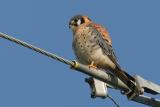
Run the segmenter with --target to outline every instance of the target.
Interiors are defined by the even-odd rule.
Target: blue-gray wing
[[[109,42],[108,42],[106,38],[104,38],[103,34],[102,36],[103,33],[99,32],[101,31],[96,29],[96,28],[93,27],[95,26],[90,25],[94,28],[94,31],[93,31],[98,37],[97,38],[97,42],[102,49],[104,53],[105,54],[109,57],[112,62],[119,68],[121,69],[119,64],[118,63],[117,58],[112,47]]]
[[[102,34],[98,34],[99,38],[98,36],[97,42],[102,49],[103,51],[110,59],[116,66],[116,67],[122,72],[118,74],[120,75],[121,73],[123,77],[125,76],[129,77],[129,79],[134,81],[134,78],[126,72],[123,70],[122,69],[118,63],[118,61],[113,49],[111,45],[109,45],[108,41],[105,40],[101,35]]]
[[[107,55],[110,59],[116,66],[115,70],[113,70],[113,73],[123,81],[126,85],[130,87],[130,86],[134,86],[134,84],[129,80],[135,81],[135,79],[130,75],[128,73],[121,69],[120,65],[118,63],[116,56],[112,47],[107,40],[107,38],[104,38],[103,33],[100,32],[100,30],[98,30],[91,25],[92,28],[94,29],[93,32],[95,34],[98,36],[96,40],[97,44],[100,44],[98,45],[102,48],[102,52],[103,51],[105,55]]]

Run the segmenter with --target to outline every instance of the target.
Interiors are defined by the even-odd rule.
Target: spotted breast
[[[105,55],[102,49],[97,41],[98,41],[98,37],[100,37],[97,35],[102,35],[91,25],[93,24],[85,25],[86,26],[80,26],[79,30],[77,32],[76,31],[74,36],[73,39],[73,49],[77,58],[79,62],[85,64],[89,65],[93,61],[96,66],[99,67],[104,67],[104,65],[106,70],[107,65],[111,66],[115,66],[111,60]]]

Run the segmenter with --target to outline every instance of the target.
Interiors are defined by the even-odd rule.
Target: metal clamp
[[[106,83],[103,82],[95,78],[91,77],[90,78],[86,78],[85,81],[90,85],[91,91],[91,98],[95,98],[98,97],[103,98],[103,99],[107,97],[107,90]]]
[[[141,89],[142,92],[145,93],[143,92],[149,93],[155,95],[156,94],[160,94],[160,85],[158,85],[150,81],[145,79],[138,75],[135,75],[134,77],[136,81],[137,86],[140,90]]]

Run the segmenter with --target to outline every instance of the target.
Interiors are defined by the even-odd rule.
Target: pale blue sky
[[[78,0],[69,1],[65,0],[0,0],[1,5],[0,8],[0,31],[25,41],[71,60],[75,59],[71,46],[72,38],[72,34],[68,27],[68,23],[71,17],[77,14],[84,14],[89,16],[94,21],[107,27],[113,40],[113,45],[121,65],[125,69],[132,75],[138,74],[157,83],[160,83],[159,77],[160,55],[160,12],[160,0],[129,0],[98,0],[94,1]],[[19,46],[6,40],[0,39],[0,63],[1,67],[0,74],[0,107],[114,107],[113,103],[107,99],[106,100],[98,99],[92,100],[90,97],[90,89],[84,81],[85,75],[78,72],[75,72],[65,65],[36,53],[28,49]],[[119,91],[115,90],[109,90],[109,92],[122,107],[146,107],[143,105],[130,101],[129,102],[125,96],[121,95]],[[160,98],[159,96],[155,96],[156,98]]]

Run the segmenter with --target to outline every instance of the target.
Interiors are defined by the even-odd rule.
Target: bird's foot
[[[93,68],[97,69],[97,67],[94,63],[93,60],[89,66],[88,64],[89,68]]]

